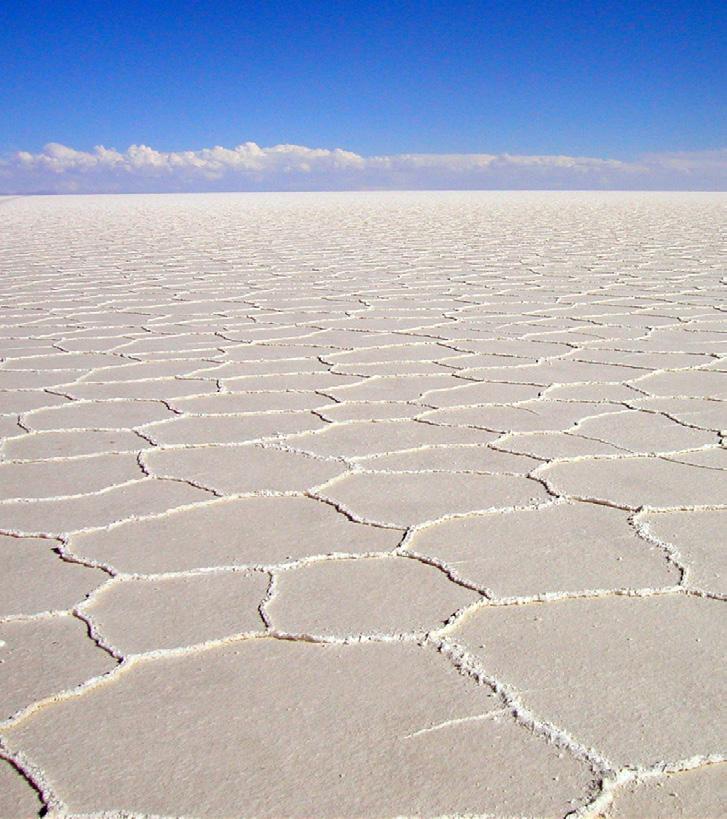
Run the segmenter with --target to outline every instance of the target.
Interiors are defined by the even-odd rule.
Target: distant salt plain
[[[510,816],[716,817],[725,807],[727,729],[719,711],[724,701],[727,498],[727,309],[722,235],[727,197],[719,193],[445,193],[248,194],[0,198],[0,569],[0,815],[69,817]]]

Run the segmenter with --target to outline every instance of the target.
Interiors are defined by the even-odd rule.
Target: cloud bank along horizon
[[[626,189],[723,190],[727,188],[727,150],[647,154],[630,161],[585,156],[465,153],[429,154],[419,153],[365,156],[344,149],[314,148],[287,143],[264,148],[253,142],[245,142],[231,149],[219,146],[185,151],[159,151],[145,145],[132,145],[124,151],[98,146],[90,151],[77,150],[58,143],[49,143],[39,152],[18,151],[0,159],[0,194],[234,191],[412,189]]]

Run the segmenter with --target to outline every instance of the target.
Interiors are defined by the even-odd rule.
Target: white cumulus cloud
[[[649,154],[630,162],[604,158],[555,155],[469,154],[409,154],[366,156],[342,149],[312,148],[288,143],[263,148],[252,141],[230,148],[218,146],[196,150],[165,152],[143,145],[132,145],[124,151],[98,146],[90,151],[80,151],[58,143],[48,143],[39,153],[20,151],[0,159],[0,194],[281,190],[441,189],[645,189],[724,190],[727,186],[727,150]]]

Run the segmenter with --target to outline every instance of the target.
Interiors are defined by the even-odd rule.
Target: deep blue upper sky
[[[274,2],[194,2],[190,0],[133,2],[5,0],[0,6],[0,152],[37,149],[50,140],[86,150],[97,144],[123,149],[132,143],[144,143],[166,151],[222,144],[230,147],[250,139],[264,146],[282,142],[349,149],[361,153],[436,152],[549,153],[626,157],[652,151],[701,150],[724,146],[726,129],[723,87],[727,69],[724,46],[727,30],[723,1],[601,2],[485,2],[414,0]]]

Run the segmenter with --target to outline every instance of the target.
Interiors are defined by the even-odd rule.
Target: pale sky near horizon
[[[6,0],[0,9],[0,47],[4,56],[0,95],[0,193],[130,191],[403,188],[611,188],[724,189],[727,185],[727,124],[724,101],[726,13],[723,2],[521,2],[436,2],[430,0],[267,2],[160,1],[103,3]]]

